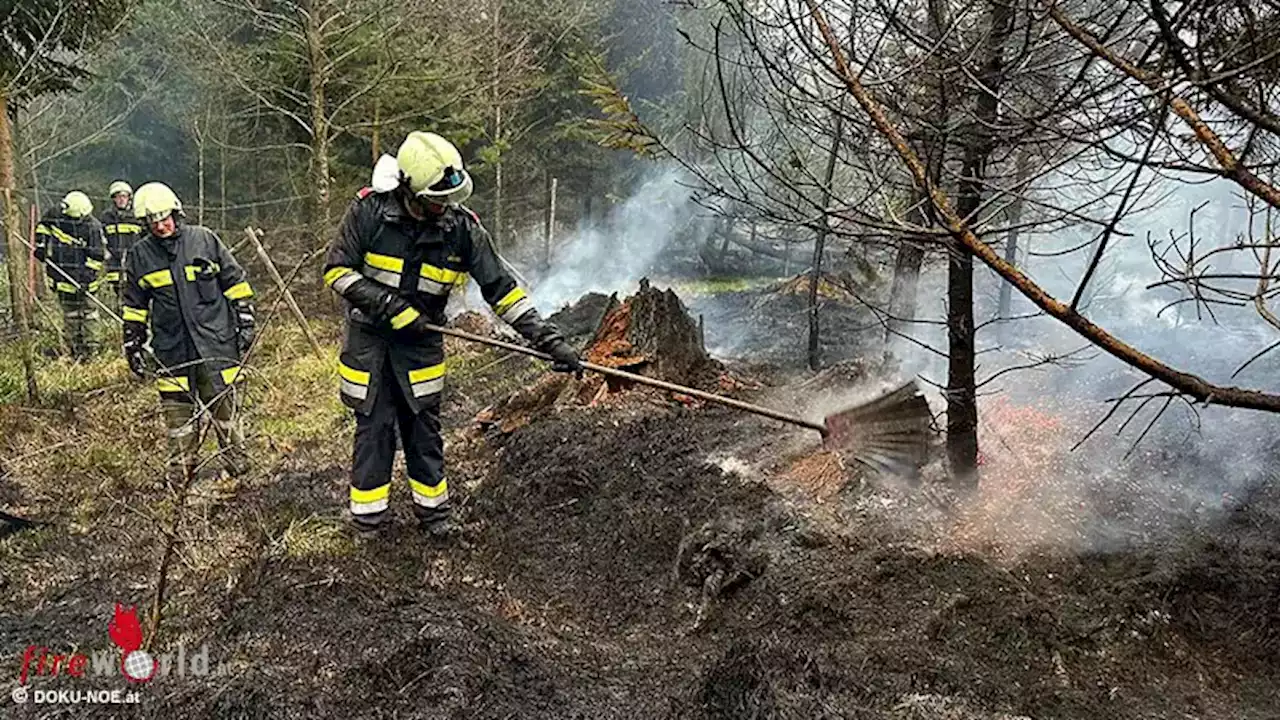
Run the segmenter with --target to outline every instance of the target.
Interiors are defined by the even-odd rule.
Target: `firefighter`
[[[443,337],[421,326],[443,323],[448,294],[463,274],[469,274],[494,312],[538,348],[552,355],[558,371],[581,372],[580,358],[552,324],[545,322],[498,258],[478,217],[460,204],[472,193],[472,181],[454,144],[433,133],[413,132],[404,140],[395,157],[383,156],[374,169],[372,186],[361,190],[350,206],[326,258],[323,281],[343,298],[346,309],[345,338],[339,364],[341,399],[357,413],[349,508],[354,527],[365,534],[377,530],[386,518],[398,428],[415,512],[422,528],[434,537],[453,533],[439,414],[445,371]]]
[[[132,201],[132,189],[128,183],[122,180],[116,180],[109,185],[108,194],[112,203],[102,214],[100,220],[105,238],[108,254],[106,259],[102,281],[106,284],[108,291],[107,296],[114,307],[118,307],[121,293],[121,271],[123,267],[123,259],[127,251],[140,237],[143,229],[134,216]]]
[[[105,255],[104,241],[100,223],[93,217],[91,201],[85,193],[74,190],[65,196],[58,206],[46,212],[37,226],[36,259],[45,264],[49,281],[56,293],[64,320],[64,331],[72,356],[78,361],[87,360],[97,349],[96,331],[97,309],[88,295],[97,290]]]
[[[141,379],[154,369],[167,429],[171,470],[195,473],[203,420],[210,415],[225,467],[232,476],[242,475],[248,468],[244,440],[235,411],[235,384],[242,376],[241,361],[255,334],[253,291],[242,268],[214,232],[202,226],[185,223],[180,200],[168,186],[154,182],[141,186],[134,197],[134,215],[144,225],[146,234],[126,253],[121,307],[124,324],[124,353],[132,372]]]

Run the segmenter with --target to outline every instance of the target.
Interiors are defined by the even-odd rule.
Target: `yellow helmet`
[[[116,195],[123,194],[127,194],[132,195],[132,188],[128,183],[122,180],[116,180],[109,185],[108,192],[108,197],[113,199]]]
[[[134,211],[135,217],[151,222],[159,222],[175,212],[181,215],[182,207],[180,202],[176,195],[167,185],[157,182],[151,182],[139,187],[134,197]]]
[[[415,195],[436,203],[455,205],[465,201],[472,193],[472,180],[464,168],[461,154],[452,143],[435,133],[417,131],[409,134],[398,150],[396,158],[401,177]]]
[[[86,217],[92,214],[92,204],[88,196],[84,193],[80,191],[72,191],[67,194],[61,202],[61,210],[66,216],[77,219]]]

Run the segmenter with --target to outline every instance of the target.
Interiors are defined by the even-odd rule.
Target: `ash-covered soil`
[[[507,435],[481,436],[464,421],[481,389],[460,387],[450,415],[450,477],[464,531],[454,542],[428,542],[412,527],[403,483],[394,486],[395,526],[385,538],[355,544],[339,523],[346,496],[345,468],[299,458],[227,499],[196,499],[173,577],[159,653],[180,641],[190,648],[207,643],[215,676],[158,679],[143,688],[141,706],[13,706],[10,717],[361,718],[879,718],[909,720],[1040,718],[1276,718],[1280,693],[1280,494],[1265,489],[1214,526],[1157,547],[1134,545],[1103,554],[1048,549],[1001,557],[960,547],[938,494],[856,477],[820,503],[793,481],[797,464],[813,451],[797,433],[722,409],[685,407],[646,391],[633,391],[597,407],[552,410]],[[91,526],[78,526],[50,500],[54,529],[5,538],[1,672],[16,679],[25,646],[110,650],[105,629],[113,601],[145,602],[158,558],[158,542],[125,506]],[[120,679],[37,678],[35,688],[124,687]],[[159,491],[133,487],[128,506],[145,506]]]

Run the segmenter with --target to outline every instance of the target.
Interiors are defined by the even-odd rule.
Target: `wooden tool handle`
[[[583,361],[581,366],[594,372],[623,379],[640,384],[686,395],[751,413],[814,430],[826,437],[827,429],[825,425],[807,419],[720,395],[609,367]],[[518,353],[548,361],[555,360],[551,355],[525,346],[435,325],[424,325],[427,329],[462,339]]]

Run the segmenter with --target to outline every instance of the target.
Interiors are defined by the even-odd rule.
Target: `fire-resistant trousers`
[[[87,360],[97,351],[96,326],[99,317],[96,308],[84,293],[57,292],[63,318],[63,328],[66,340],[73,358],[77,360]]]
[[[447,519],[450,512],[448,489],[444,474],[443,439],[440,432],[440,393],[424,398],[421,412],[414,413],[405,398],[389,362],[384,362],[372,409],[368,415],[357,413],[350,494],[350,510],[354,521],[367,526],[377,526],[387,517],[397,429],[400,435],[415,514],[421,521],[430,523]]]
[[[162,408],[167,428],[170,466],[176,471],[184,466],[192,470],[196,468],[202,432],[200,427],[210,424],[215,432],[224,466],[231,474],[239,475],[246,471],[248,463],[243,434],[235,410],[236,406],[235,387],[229,387],[222,393],[215,395],[211,371],[202,364],[192,368],[193,387],[196,395],[188,400],[162,399]],[[197,412],[198,407],[204,408],[203,412]]]

